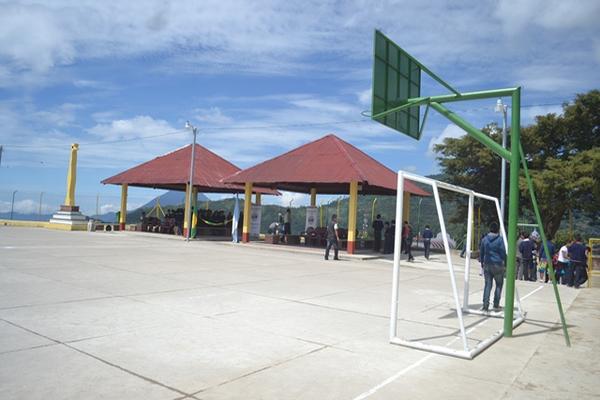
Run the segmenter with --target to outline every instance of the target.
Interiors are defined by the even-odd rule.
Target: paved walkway
[[[117,233],[59,232],[40,229],[0,227],[0,399],[398,399],[599,399],[600,389],[600,290],[560,288],[574,346],[565,348],[551,286],[519,281],[519,289],[529,317],[512,338],[503,338],[473,361],[464,361],[388,344],[391,263],[384,260],[325,261],[316,254],[293,253],[254,246],[201,242],[163,241],[140,235]],[[449,280],[441,260],[404,267],[401,272],[400,332],[408,337],[433,342],[456,342],[457,322],[453,311]],[[473,317],[466,322],[475,329],[471,334],[472,341],[482,340],[502,325],[501,319]],[[482,281],[475,269],[472,274],[471,297],[474,308],[480,303]]]

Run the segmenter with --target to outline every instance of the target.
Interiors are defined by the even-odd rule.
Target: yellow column
[[[75,197],[76,175],[77,158],[78,144],[74,142],[71,146],[70,160],[68,172],[67,177],[67,188],[64,206],[75,207]]]
[[[349,254],[353,254],[355,250],[356,233],[356,229],[358,198],[358,182],[355,181],[350,183],[350,193],[348,216],[348,230],[347,247],[347,251]]]
[[[405,221],[410,221],[410,200],[411,196],[409,192],[405,191],[404,190],[403,201],[403,221],[396,221],[396,223],[404,224],[402,223]]]
[[[128,188],[128,184],[124,183],[123,185],[122,183],[121,198],[121,204],[119,220],[119,224],[120,230],[124,230],[125,228],[127,212],[127,202]]]
[[[311,207],[316,207],[316,200],[317,192],[316,188],[311,188],[310,196],[310,203]]]
[[[194,187],[192,191],[192,205],[196,211],[197,210],[198,210],[197,206],[198,188],[196,187]]]
[[[252,182],[245,182],[245,193],[243,215],[242,242],[246,243],[249,242],[250,232],[250,217],[251,211],[252,189]]]
[[[261,205],[261,193],[255,193],[255,204],[257,205]]]
[[[186,184],[185,198],[184,215],[183,232],[183,236],[187,238],[187,233],[189,226],[190,208],[189,199],[190,189],[190,185]]]

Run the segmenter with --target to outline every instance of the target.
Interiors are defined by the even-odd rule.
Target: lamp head
[[[502,100],[503,99],[498,99],[495,108],[495,112],[501,113],[499,112],[504,112],[504,106]]]
[[[191,129],[192,127],[190,123],[188,122],[190,121],[186,121],[185,126],[186,129]]]

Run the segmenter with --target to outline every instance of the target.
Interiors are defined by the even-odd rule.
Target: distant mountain
[[[142,209],[149,208],[153,208],[155,205],[158,198],[161,206],[177,206],[185,203],[185,192],[175,191],[168,191],[162,195],[157,197],[140,207]],[[204,202],[209,200],[208,197],[200,193],[198,196],[198,202]]]

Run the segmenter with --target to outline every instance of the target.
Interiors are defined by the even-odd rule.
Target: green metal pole
[[[477,100],[501,97],[513,96],[511,95],[520,88],[505,88],[503,89],[486,90],[484,91],[468,92],[457,94],[451,94],[435,96],[430,96],[429,98],[431,102],[443,103],[450,102],[472,100]],[[413,98],[407,100],[409,101],[418,101],[423,100],[428,98],[426,97],[421,97],[417,98]]]
[[[511,152],[505,149],[488,136],[467,122],[450,110],[438,103],[432,102],[430,106],[460,127],[485,146],[501,157],[507,159],[511,159]],[[517,158],[518,156],[518,147],[517,149]]]
[[[504,337],[511,337],[513,330],[514,301],[515,291],[517,230],[519,202],[519,185],[520,155],[519,151],[520,143],[520,88],[518,88],[512,95],[511,120],[511,131],[510,136],[511,148],[509,189],[508,232],[508,254],[507,259],[505,300],[504,317]]]
[[[566,322],[556,280],[555,272],[552,264],[552,260],[548,249],[546,236],[538,206],[532,181],[528,171],[527,164],[522,146],[519,146],[521,160],[532,202],[537,222],[537,226],[539,230],[548,264],[547,264],[552,282],[555,296],[561,320],[563,332],[566,344],[569,348],[571,345]]]

